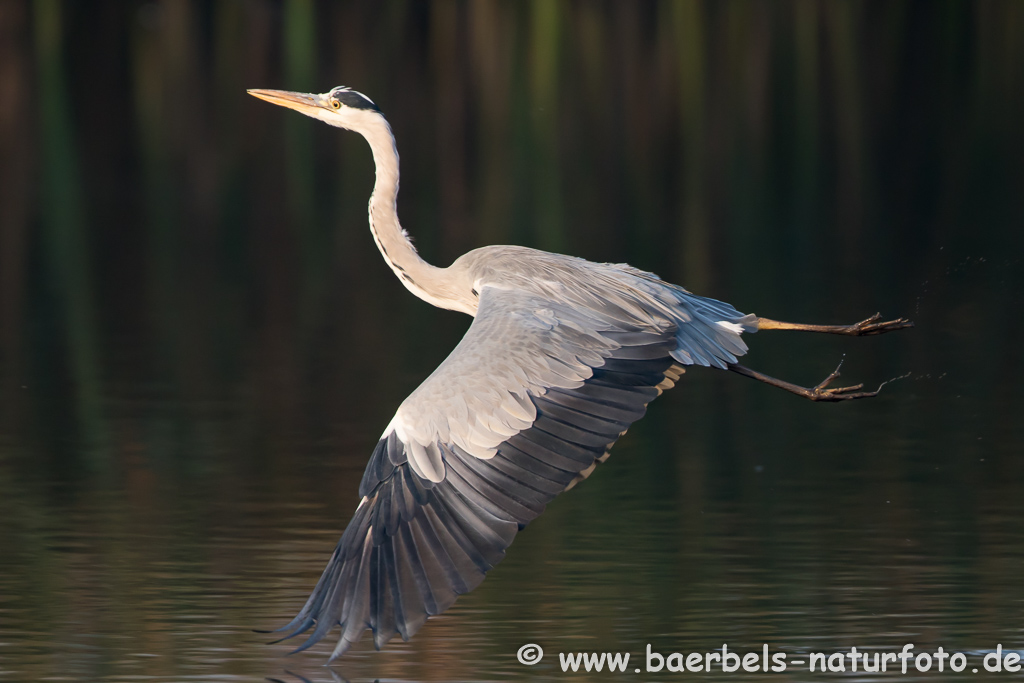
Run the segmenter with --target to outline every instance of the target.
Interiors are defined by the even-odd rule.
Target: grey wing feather
[[[293,636],[314,629],[299,650],[313,645],[339,624],[342,633],[331,659],[341,655],[370,628],[378,649],[398,633],[406,640],[430,617],[449,608],[458,596],[475,588],[502,557],[518,531],[543,511],[549,501],[587,475],[631,424],[645,414],[646,406],[681,374],[679,325],[669,316],[643,321],[625,311],[558,304],[539,295],[485,287],[475,321],[459,345],[428,379],[404,402],[372,454],[359,488],[362,500],[306,605],[283,630]],[[693,359],[712,357],[728,344],[715,343],[716,351],[688,352]]]

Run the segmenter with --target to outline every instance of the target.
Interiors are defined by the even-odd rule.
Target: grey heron
[[[736,362],[748,349],[740,335],[761,330],[802,330],[859,336],[872,335],[912,326],[908,319],[882,321],[878,314],[853,325],[807,325],[781,322],[738,312],[732,305],[700,296],[628,265],[603,263],[516,246],[488,246],[468,252],[445,269],[423,261],[400,224],[395,204],[399,187],[399,158],[390,125],[371,99],[345,86],[321,94],[249,89],[254,96],[364,136],[371,149],[377,175],[369,204],[370,231],[387,264],[410,292],[433,305],[473,315],[473,323],[451,354],[401,405],[374,449],[359,488],[360,502],[317,585],[298,615],[281,630],[290,638],[313,629],[300,651],[321,640],[337,625],[341,634],[330,660],[340,657],[370,628],[378,649],[399,633],[406,641],[431,617],[449,608],[458,596],[472,590],[503,556],[518,531],[542,512],[548,502],[589,475],[631,425],[644,415],[648,403],[679,380],[687,365],[714,367],[757,379],[815,401],[840,401],[876,396],[862,386],[830,387],[838,371],[810,389],[762,375]]]

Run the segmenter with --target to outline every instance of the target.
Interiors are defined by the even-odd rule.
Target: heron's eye
[[[341,105],[340,101],[332,98],[331,100],[331,104],[332,108],[336,110],[340,109]]]

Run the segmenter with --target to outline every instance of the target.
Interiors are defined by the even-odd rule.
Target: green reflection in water
[[[73,382],[78,423],[88,447],[82,450],[94,464],[104,458],[104,429],[100,404],[103,392],[100,379],[98,335],[85,203],[82,198],[78,158],[71,114],[75,110],[67,98],[68,84],[63,68],[62,9],[58,0],[38,0],[34,6],[35,41],[39,95],[40,164],[42,173],[40,215],[44,230],[48,272],[53,292],[58,299],[67,357]],[[51,366],[43,370],[44,375],[50,375],[55,369]]]

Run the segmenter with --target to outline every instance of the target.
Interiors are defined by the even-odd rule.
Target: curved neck
[[[405,286],[420,298],[439,307],[460,309],[455,292],[448,281],[448,269],[438,268],[428,263],[421,258],[400,223],[397,214],[397,197],[399,186],[399,159],[393,135],[389,125],[382,115],[376,114],[360,132],[370,145],[375,163],[376,180],[369,204],[369,223],[375,241],[385,260]]]

